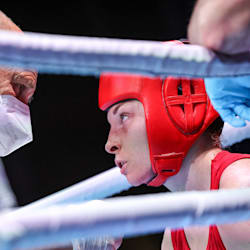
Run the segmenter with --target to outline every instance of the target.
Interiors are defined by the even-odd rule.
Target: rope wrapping
[[[177,46],[154,41],[145,41],[121,39],[83,37],[62,35],[56,35],[26,32],[24,33],[16,33],[8,31],[0,31],[0,65],[38,70],[41,73],[83,75],[81,76],[90,75],[98,76],[104,71],[138,73],[153,76],[158,76],[165,77],[169,75],[175,76],[198,77],[232,76],[249,75],[250,59],[250,53],[246,53],[233,56],[220,55],[202,47],[194,45],[189,45]]]
[[[28,213],[16,214],[12,212],[4,214],[0,217],[0,245],[1,249],[6,250],[18,248],[24,249],[56,244],[65,244],[76,238],[109,236],[118,237],[122,236],[129,237],[136,235],[142,235],[151,233],[162,232],[166,227],[173,228],[181,228],[196,225],[203,225],[233,223],[250,219],[250,189],[229,190],[202,191],[156,194],[110,198],[103,201],[91,201],[83,204],[61,205],[48,207],[42,210],[38,209]]]
[[[88,201],[98,199],[102,199],[113,195],[121,192],[130,188],[131,186],[128,182],[125,176],[121,175],[120,170],[117,166],[97,175],[87,179],[48,196],[16,210],[14,214],[20,214],[27,213],[36,209],[42,209],[50,206],[59,205],[82,203]]]

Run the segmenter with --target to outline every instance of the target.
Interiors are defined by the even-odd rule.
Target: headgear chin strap
[[[150,156],[153,171],[157,176],[147,185],[154,186],[158,186],[163,184],[169,176],[175,175],[179,172],[183,160],[191,146],[195,141],[218,116],[217,112],[213,108],[206,93],[204,83],[202,79],[178,79],[171,77],[165,79],[148,77],[137,75],[118,73],[106,73],[101,75],[99,89],[99,107],[103,110],[105,110],[117,102],[129,99],[137,99],[143,104],[144,108]]]

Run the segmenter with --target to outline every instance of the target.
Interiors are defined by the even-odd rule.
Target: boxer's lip
[[[119,160],[115,160],[115,162],[116,166],[117,166],[121,169],[123,166],[124,165],[128,162],[127,161]]]

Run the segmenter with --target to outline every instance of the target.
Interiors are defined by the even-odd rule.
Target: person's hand
[[[214,107],[224,121],[235,127],[241,127],[246,125],[245,120],[250,121],[250,76],[243,76],[241,77],[237,77],[205,78],[205,84],[207,93]]]
[[[26,104],[28,104],[35,91],[36,87],[37,76],[37,72],[16,70],[8,68],[0,68],[0,95],[12,95],[14,96]]]
[[[234,54],[249,51],[250,47],[250,0],[232,0],[228,1],[222,0],[198,0],[193,11],[188,28],[188,38],[191,44],[196,44],[204,46],[210,49],[228,54]]]
[[[37,77],[37,73],[33,71],[17,69],[13,69],[4,67],[0,67],[0,95],[12,95],[14,96],[26,104],[30,101],[35,91],[36,87]],[[3,12],[0,11],[0,29],[5,30],[9,30],[15,32],[22,32],[20,28],[6,16]]]

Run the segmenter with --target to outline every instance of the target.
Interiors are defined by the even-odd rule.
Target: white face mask
[[[0,157],[5,156],[11,153],[17,149],[32,141],[33,137],[31,123],[29,106],[23,103],[16,98],[10,95],[0,95]]]

